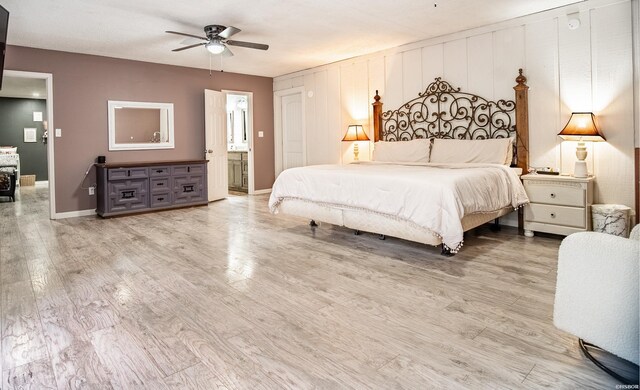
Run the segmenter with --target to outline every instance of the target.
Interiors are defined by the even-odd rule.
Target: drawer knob
[[[555,198],[556,196],[556,194],[555,193],[551,193],[550,196],[551,198]]]
[[[554,213],[552,213],[550,214],[551,218],[555,218],[556,216],[556,214]]]

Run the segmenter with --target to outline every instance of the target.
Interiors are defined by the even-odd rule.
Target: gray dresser
[[[105,217],[160,210],[179,207],[207,205],[207,183],[206,160],[189,160],[187,161],[176,161],[96,164],[97,178],[97,212],[99,216]]]

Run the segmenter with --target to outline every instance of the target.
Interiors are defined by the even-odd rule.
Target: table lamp
[[[576,149],[576,155],[578,159],[575,164],[574,177],[583,178],[588,177],[588,173],[586,161],[587,153],[585,142],[596,142],[605,141],[605,139],[598,129],[595,123],[595,117],[593,113],[589,112],[573,112],[568,122],[563,129],[558,135],[564,140],[571,141],[578,141],[578,145]]]
[[[346,133],[342,141],[344,142],[349,141],[369,141],[368,137],[364,131],[362,125],[349,125]],[[354,145],[354,161],[358,161],[359,149],[357,142]]]

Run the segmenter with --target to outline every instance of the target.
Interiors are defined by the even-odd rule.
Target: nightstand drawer
[[[531,203],[540,203],[556,205],[568,206],[585,207],[586,203],[585,190],[578,185],[574,186],[560,185],[552,183],[529,183],[528,181],[524,183],[526,191]]]
[[[548,224],[568,226],[580,228],[586,228],[585,212],[584,208],[558,206],[532,203],[525,208],[525,221],[544,223]]]

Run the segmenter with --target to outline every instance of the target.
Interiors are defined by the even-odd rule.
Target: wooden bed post
[[[517,84],[514,88],[515,92],[516,116],[517,146],[517,166],[522,168],[523,174],[528,174],[529,148],[529,133],[528,110],[528,91],[529,87],[526,84],[527,79],[523,74],[523,70],[519,68],[519,74],[516,79]]]
[[[520,67],[519,74],[516,79],[517,84],[514,88],[515,92],[516,116],[517,152],[517,166],[522,169],[522,174],[527,174],[529,167],[529,133],[528,110],[528,91],[529,87],[526,84],[527,78],[523,75],[523,71]],[[523,208],[518,209],[518,228],[519,234],[524,234],[523,223],[524,218],[523,213]]]
[[[376,90],[376,94],[374,97],[375,102],[373,104],[373,116],[374,138],[374,143],[382,139],[382,109],[383,103],[379,101],[381,98],[378,93],[378,90]]]

